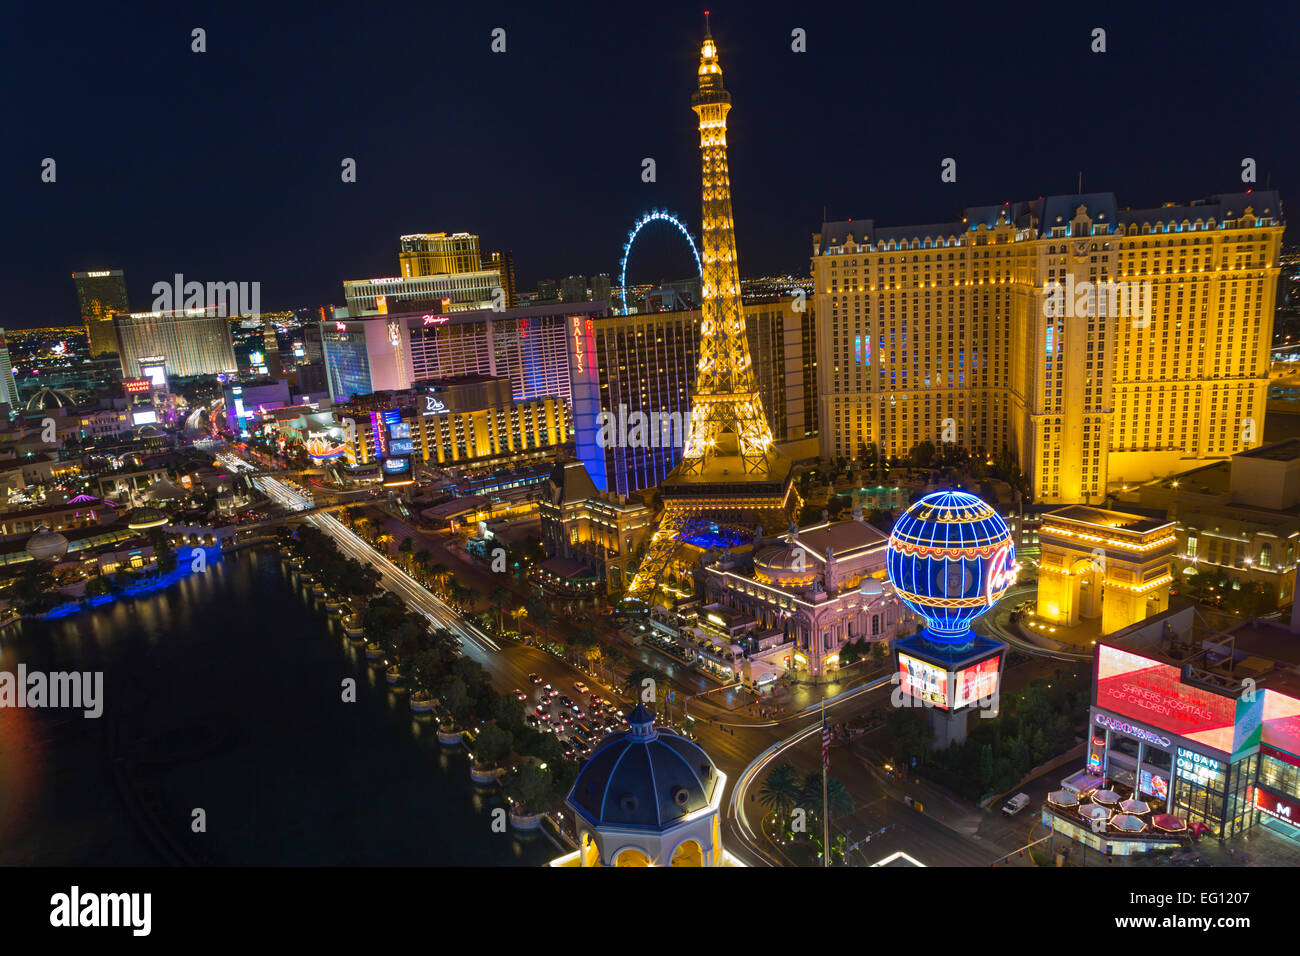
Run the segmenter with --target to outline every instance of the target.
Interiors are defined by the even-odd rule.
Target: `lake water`
[[[558,853],[546,837],[493,833],[491,814],[502,798],[472,786],[465,756],[440,749],[432,725],[410,714],[404,694],[394,693],[311,596],[272,549],[235,554],[164,590],[60,619],[17,624],[0,637],[0,670],[104,671],[104,715],[86,720],[80,711],[0,707],[0,864],[91,865],[217,864],[222,865],[538,865]],[[342,680],[357,679],[357,703],[342,702]],[[207,832],[193,833],[194,810],[204,811]]]

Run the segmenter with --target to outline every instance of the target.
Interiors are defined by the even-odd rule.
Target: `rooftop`
[[[1058,518],[1064,521],[1071,521],[1136,534],[1145,534],[1158,529],[1175,525],[1173,521],[1153,518],[1142,515],[1116,511],[1081,505],[1070,505],[1056,510],[1045,515],[1045,519]]]

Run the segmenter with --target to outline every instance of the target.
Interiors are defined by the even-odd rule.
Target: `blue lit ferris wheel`
[[[695,260],[698,274],[702,277],[702,261],[696,244],[691,234],[683,222],[671,213],[661,210],[652,210],[639,218],[633,226],[623,247],[619,271],[619,286],[623,299],[623,314],[628,314],[626,283],[627,263],[632,246],[642,229],[649,224],[656,222],[666,222],[675,227],[687,242]]]
[[[912,504],[896,522],[887,545],[887,575],[903,602],[927,622],[928,637],[936,643],[957,644],[970,640],[970,623],[994,605],[1016,581],[1017,568],[1012,537],[1005,520],[989,505],[975,495],[956,490],[933,493]]]

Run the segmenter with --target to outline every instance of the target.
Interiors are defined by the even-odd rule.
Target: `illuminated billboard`
[[[898,656],[900,671],[900,681],[904,691],[913,698],[925,704],[943,709],[948,709],[948,673],[945,669],[900,652]]]
[[[159,363],[141,364],[141,372],[142,376],[150,380],[154,387],[165,388],[167,384],[165,362],[157,362]]]
[[[1145,794],[1161,801],[1167,800],[1168,794],[1169,781],[1167,777],[1148,769],[1142,769],[1140,776],[1140,790]]]
[[[156,424],[158,420],[155,410],[151,409],[140,411],[132,412],[132,419],[133,425],[137,426],[147,424]]]
[[[410,457],[390,457],[382,460],[382,483],[386,486],[407,485],[412,484],[414,480],[411,461]]]
[[[1300,805],[1293,801],[1280,797],[1256,786],[1255,791],[1256,798],[1255,803],[1260,812],[1274,819],[1293,827],[1300,827]]]
[[[138,377],[134,378],[126,378],[122,379],[122,383],[124,390],[127,394],[138,394],[147,392],[150,390],[152,383],[150,379],[145,377]]]
[[[953,708],[959,709],[993,697],[997,693],[998,687],[1000,656],[996,656],[957,671],[955,677],[955,697]]]
[[[1232,753],[1236,748],[1238,701],[1182,682],[1180,668],[1103,644],[1098,651],[1096,694],[1096,706],[1203,744],[1225,753]]]
[[[1260,695],[1263,699],[1262,722],[1262,743],[1269,747],[1300,757],[1300,700],[1282,694],[1272,689],[1267,689]]]

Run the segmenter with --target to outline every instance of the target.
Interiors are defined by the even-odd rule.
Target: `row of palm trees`
[[[415,548],[414,539],[406,537],[397,546],[397,557],[407,571],[428,588],[463,610],[472,611],[478,607],[482,596],[479,591],[458,581],[447,565],[434,561],[432,553],[426,548]],[[513,592],[502,585],[495,585],[486,596],[489,609],[495,608],[495,623],[499,634],[506,634],[505,616],[511,617],[514,630],[522,639],[526,623],[542,643],[551,643],[558,616],[541,598],[533,598],[513,608],[509,607]],[[597,670],[607,662],[593,627],[584,624],[563,644],[575,662],[584,662],[590,670]],[[371,540],[387,554],[396,537],[385,527],[377,524],[359,507],[351,507],[344,513],[360,535]]]

